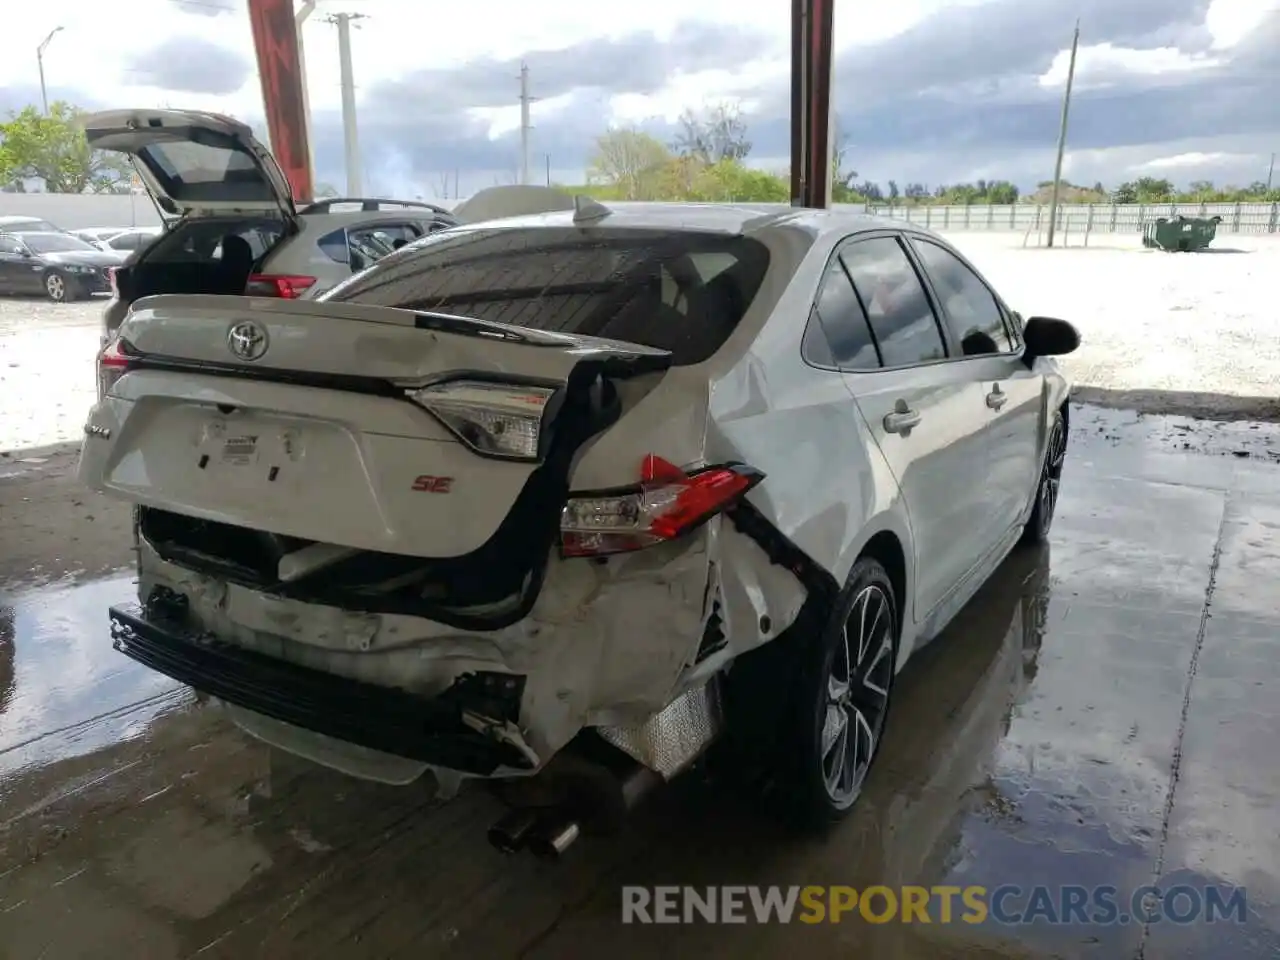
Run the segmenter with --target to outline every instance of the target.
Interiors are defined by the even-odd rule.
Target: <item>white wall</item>
[[[109,194],[94,194],[6,193],[0,192],[0,216],[20,215],[38,217],[49,221],[63,229],[76,229],[88,227],[134,226],[139,225],[152,226],[161,224],[161,219],[149,196],[145,194],[113,195]]]

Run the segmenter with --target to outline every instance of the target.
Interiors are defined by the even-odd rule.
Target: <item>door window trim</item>
[[[977,268],[953,247],[940,238],[913,231],[903,231],[903,235],[908,241],[909,255],[916,264],[917,273],[927,285],[929,294],[935,308],[935,314],[942,323],[944,336],[950,353],[952,347],[956,347],[956,354],[948,356],[947,361],[965,362],[996,358],[1012,359],[1022,356],[1024,346],[1020,336],[1015,332],[1008,307]],[[991,297],[996,307],[1006,336],[1012,345],[1012,349],[993,353],[964,355],[954,340],[948,314],[939,297],[920,253],[915,246],[917,242],[931,243],[949,253],[965,266]]]

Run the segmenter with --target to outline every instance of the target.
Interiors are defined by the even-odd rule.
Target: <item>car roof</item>
[[[590,219],[591,225],[676,230],[690,230],[731,233],[749,233],[775,228],[793,228],[808,233],[816,239],[831,234],[847,235],[858,232],[884,229],[928,232],[901,220],[869,215],[858,207],[824,209],[795,207],[784,203],[700,203],[663,201],[598,201],[599,205],[608,211],[608,216]],[[476,222],[467,225],[462,229],[476,229],[583,226],[572,211],[558,211]]]
[[[30,222],[50,222],[44,218],[34,216],[18,215],[6,215],[0,217],[0,225],[7,224]]]
[[[55,237],[62,238],[70,236],[70,234],[62,231],[28,231],[21,234],[21,239],[26,240],[33,237]]]

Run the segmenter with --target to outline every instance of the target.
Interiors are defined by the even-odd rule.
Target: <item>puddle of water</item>
[[[153,718],[186,702],[190,694],[174,681],[139,665],[113,650],[107,618],[108,606],[133,599],[136,582],[131,572],[99,580],[0,594],[0,775],[26,767],[85,754],[140,734]]]
[[[1072,431],[1081,439],[1102,441],[1110,445],[1161,453],[1190,453],[1269,463],[1280,461],[1280,424],[1245,421],[1213,421],[1168,414],[1151,414],[1076,403],[1072,410]]]

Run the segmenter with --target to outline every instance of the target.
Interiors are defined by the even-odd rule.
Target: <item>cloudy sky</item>
[[[1144,174],[1243,183],[1265,178],[1270,154],[1280,148],[1280,0],[837,0],[835,88],[841,130],[853,167],[871,180],[936,183],[1006,177],[1026,187],[1050,177],[1071,31],[1078,16],[1082,31],[1066,175],[1075,182],[1116,182]],[[443,196],[459,170],[461,194],[513,177],[519,163],[518,68],[527,62],[534,96],[531,168],[562,182],[580,180],[595,136],[611,124],[640,124],[666,140],[681,109],[730,100],[747,110],[755,164],[780,171],[788,164],[788,0],[649,0],[637,5],[584,0],[322,0],[304,30],[318,179],[344,188],[337,32],[324,18],[339,11],[365,14],[352,36],[361,150],[369,192]],[[189,107],[231,113],[260,127],[263,111],[245,0],[41,0],[9,13],[0,40],[0,110],[40,101],[35,48],[50,30],[62,26],[44,54],[49,96],[92,108],[147,106]]]

